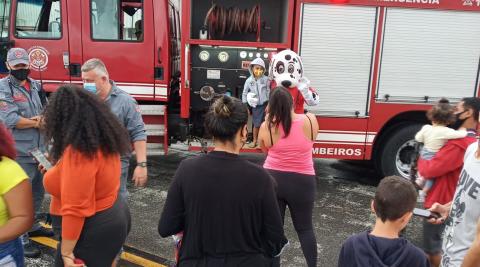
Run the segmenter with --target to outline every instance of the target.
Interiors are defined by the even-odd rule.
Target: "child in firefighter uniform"
[[[304,104],[305,103],[309,106],[316,106],[319,102],[319,98],[314,89],[310,87],[310,82],[304,75],[303,63],[300,57],[294,51],[286,49],[282,51],[274,56],[270,65],[269,72],[270,79],[274,81],[271,88],[275,88],[277,86],[282,86],[289,90],[293,98],[294,104],[294,113],[301,114],[305,113]]]
[[[257,140],[260,126],[264,120],[265,115],[265,111],[269,97],[270,91],[270,85],[269,78],[265,74],[265,64],[262,58],[257,58],[251,62],[249,67],[249,71],[251,75],[245,82],[244,89],[242,95],[242,102],[247,103],[252,108],[253,130],[253,142],[248,146],[251,148],[255,148],[257,145]]]

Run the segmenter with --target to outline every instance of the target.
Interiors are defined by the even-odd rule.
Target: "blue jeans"
[[[39,218],[41,214],[41,210],[45,192],[43,184],[43,176],[38,169],[38,165],[33,163],[25,163],[19,162],[19,164],[26,173],[32,186],[33,203],[34,211],[35,221],[30,231],[34,231],[39,229],[42,227],[39,223]],[[28,232],[27,234],[22,235],[21,239],[24,245],[29,242],[28,237]]]
[[[0,243],[0,266],[11,267],[24,267],[24,261],[23,248],[22,243],[19,238],[18,238],[11,241],[9,241],[5,243]]]
[[[420,152],[420,157],[425,160],[430,160],[435,156],[437,152],[434,152],[427,149],[422,149]],[[434,182],[434,180],[426,180],[424,188],[428,190],[433,186]]]

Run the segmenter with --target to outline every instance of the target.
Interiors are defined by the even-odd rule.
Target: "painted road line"
[[[50,238],[44,237],[31,237],[30,239],[45,246],[52,248],[56,250],[57,248],[58,241],[55,240]]]
[[[163,265],[138,256],[130,253],[124,252],[123,251],[121,258],[126,261],[142,266],[149,267],[168,267],[165,265]]]
[[[149,267],[168,267],[165,265],[163,265],[144,258],[138,256],[127,252],[123,252],[121,256],[121,259],[140,266]],[[56,249],[58,244],[58,241],[51,238],[45,237],[32,237],[30,239],[38,243],[51,248]]]

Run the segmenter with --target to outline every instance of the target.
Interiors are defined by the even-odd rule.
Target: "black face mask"
[[[27,79],[29,74],[30,74],[30,69],[19,69],[15,70],[10,70],[10,74],[14,77],[20,81],[23,81]]]
[[[453,129],[458,130],[468,118],[462,119],[460,119],[460,116],[467,111],[463,111],[463,112],[456,114],[456,118],[455,122],[450,125],[449,127]]]

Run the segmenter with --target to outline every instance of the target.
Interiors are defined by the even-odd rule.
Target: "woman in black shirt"
[[[212,105],[206,117],[205,126],[214,139],[215,149],[210,153],[181,161],[169,190],[165,206],[160,220],[158,229],[161,236],[166,237],[184,231],[178,266],[270,266],[272,257],[278,255],[287,242],[284,233],[272,179],[263,168],[239,157],[239,153],[247,138],[247,125],[248,115],[246,107],[238,100],[224,95]]]

